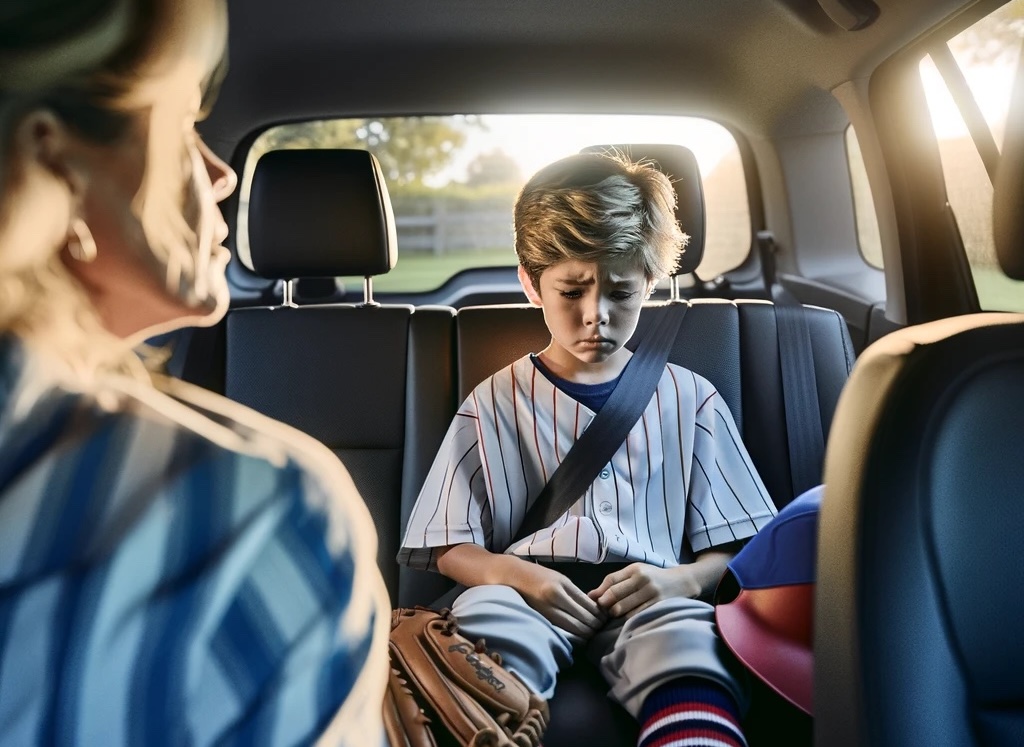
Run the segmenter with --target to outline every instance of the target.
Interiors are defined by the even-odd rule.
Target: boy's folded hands
[[[557,627],[586,639],[591,637],[604,626],[608,616],[595,600],[591,598],[564,575],[550,568],[511,556],[503,556],[511,560],[511,572],[505,582],[519,593],[529,605]]]
[[[672,597],[697,598],[703,591],[699,580],[689,564],[670,568],[662,568],[640,562],[629,565],[606,576],[599,587],[589,592],[588,596],[612,617],[630,617],[661,600]]]
[[[694,561],[673,567],[662,568],[640,562],[631,564],[606,576],[601,585],[587,594],[610,616],[629,618],[657,602],[667,598],[680,597],[709,599],[741,543],[731,543],[700,553]]]
[[[459,583],[468,586],[499,584],[508,586],[516,590],[530,606],[559,628],[586,639],[602,628],[608,617],[596,602],[576,586],[564,575],[552,569],[509,554],[493,553],[471,542],[441,549],[438,554],[437,565],[440,572]]]
[[[442,549],[437,560],[439,570],[452,579],[467,586],[486,584],[504,584],[516,590],[530,606],[559,628],[587,640],[603,627],[609,618],[629,618],[659,601],[674,597],[702,598],[712,593],[738,547],[738,543],[702,552],[693,562],[669,568],[663,568],[640,562],[630,564],[607,575],[598,587],[588,592],[581,591],[568,577],[549,567],[509,554],[493,553],[482,547],[468,543]]]

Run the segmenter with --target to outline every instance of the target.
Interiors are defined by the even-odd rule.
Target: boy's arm
[[[587,639],[603,626],[606,616],[596,602],[563,575],[547,567],[507,554],[495,554],[478,545],[467,543],[444,548],[438,553],[437,566],[439,571],[456,582],[469,587],[483,585],[506,585],[516,590],[530,606],[559,628]]]
[[[732,543],[701,552],[693,562],[669,568],[661,568],[643,563],[634,563],[607,576],[599,587],[590,592],[589,596],[612,617],[630,617],[660,600],[673,597],[701,598],[710,596],[725,572],[728,563],[739,549],[739,543]]]

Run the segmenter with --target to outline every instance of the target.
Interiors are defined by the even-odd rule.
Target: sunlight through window
[[[284,148],[366,148],[376,155],[384,171],[395,212],[399,242],[399,262],[394,271],[374,281],[376,291],[415,292],[435,289],[460,270],[497,265],[515,266],[511,212],[517,192],[531,175],[547,164],[589,146],[634,143],[668,143],[684,145],[694,152],[702,175],[706,201],[706,246],[704,259],[697,272],[702,279],[710,279],[741,264],[750,251],[751,229],[743,167],[736,141],[725,127],[705,119],[670,116],[576,115],[485,115],[331,120],[291,124],[269,129],[256,140],[247,158],[241,185],[238,243],[248,242],[246,213],[252,172],[259,157],[269,150]]]

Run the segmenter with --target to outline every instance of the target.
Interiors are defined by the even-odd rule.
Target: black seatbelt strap
[[[791,476],[794,497],[821,482],[824,454],[824,439],[810,332],[802,304],[778,282],[775,270],[776,245],[772,234],[767,231],[759,231],[757,236],[765,282],[774,304],[777,326],[777,334]]]
[[[684,304],[670,304],[657,309],[658,318],[654,321],[635,351],[614,390],[586,429],[573,445],[529,509],[516,536],[517,541],[551,524],[569,509],[587,490],[623,443],[651,400],[664,369],[684,315],[689,307]]]

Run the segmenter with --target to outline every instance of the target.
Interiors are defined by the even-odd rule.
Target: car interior
[[[348,468],[377,525],[380,565],[394,606],[435,605],[452,586],[440,575],[398,567],[395,560],[406,519],[457,405],[487,375],[549,342],[541,312],[527,303],[516,278],[510,207],[532,161],[512,165],[513,140],[549,161],[578,151],[611,149],[651,161],[674,180],[680,224],[691,238],[675,277],[660,287],[641,316],[638,340],[659,309],[684,317],[669,359],[706,377],[723,394],[760,475],[779,509],[824,478],[815,627],[815,719],[811,720],[757,681],[748,737],[755,744],[1014,744],[1023,739],[1020,645],[1006,634],[1019,611],[1022,473],[1014,436],[1023,431],[1024,242],[1016,207],[1021,204],[1024,0],[749,0],[564,3],[389,0],[377,3],[231,1],[230,67],[214,110],[200,128],[208,144],[239,171],[243,187],[222,206],[230,226],[232,308],[217,327],[184,331],[169,341],[171,372],[307,432],[326,444]],[[637,725],[607,698],[595,665],[581,657],[560,680],[545,746],[636,744]]]
[[[1006,633],[1006,620],[1020,615],[1013,589],[1024,579],[1019,546],[1021,472],[1015,439],[1024,429],[1024,318],[1019,314],[970,314],[906,328],[885,338],[862,355],[834,423],[825,483],[836,486],[821,514],[815,657],[817,698],[822,707],[818,740],[827,744],[902,744],[916,742],[958,744],[1014,744],[1024,735],[1021,713],[1020,644]],[[1024,235],[1019,206],[1022,198],[1021,156],[1024,139],[1024,78],[1017,76],[1010,123],[995,181],[996,248],[1002,268],[1012,277],[1023,278]],[[885,585],[886,594],[868,591]]]

